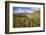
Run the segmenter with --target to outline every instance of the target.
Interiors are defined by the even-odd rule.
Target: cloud
[[[40,8],[32,8],[32,11],[36,11],[41,9]]]
[[[16,8],[16,11],[14,7],[14,13],[33,13],[31,12],[39,10],[41,9],[32,7],[31,9],[29,8],[26,9],[25,7],[23,8]]]

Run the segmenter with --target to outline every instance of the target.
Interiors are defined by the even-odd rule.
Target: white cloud
[[[35,11],[40,10],[40,8],[34,8],[34,6],[31,10],[19,9],[20,10],[13,12],[16,13],[33,13]]]
[[[36,11],[41,9],[40,8],[32,8],[32,11]]]

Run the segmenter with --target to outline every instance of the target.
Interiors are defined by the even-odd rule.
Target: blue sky
[[[32,11],[40,10],[40,8],[32,7],[34,8],[30,7],[13,7],[13,13],[16,13],[14,14],[19,13],[32,13]]]
[[[27,12],[32,10],[32,8],[26,7],[13,7],[13,13],[29,13]]]

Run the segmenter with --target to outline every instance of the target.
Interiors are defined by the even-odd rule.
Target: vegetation
[[[13,28],[25,27],[39,27],[40,25],[40,11],[36,12],[34,12],[30,14],[24,14],[26,15],[20,14],[13,14]]]

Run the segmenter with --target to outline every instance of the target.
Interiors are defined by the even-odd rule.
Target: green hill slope
[[[17,14],[13,14],[13,28],[24,27],[39,27],[40,25],[40,11],[36,12],[34,12],[30,14],[23,15]]]

